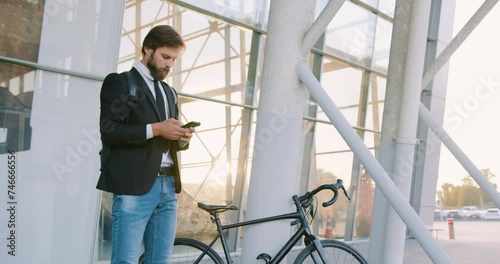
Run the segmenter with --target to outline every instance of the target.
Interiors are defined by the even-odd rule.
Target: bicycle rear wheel
[[[333,240],[322,240],[321,244],[330,262],[329,264],[344,264],[348,263],[357,264],[367,264],[367,262],[359,252],[351,246],[345,243],[339,241]],[[295,261],[294,264],[311,263],[315,263],[312,257],[312,254],[317,254],[314,244],[310,244],[300,252]]]
[[[205,244],[199,241],[193,239],[187,238],[176,238],[174,242],[174,246],[170,263],[187,264],[199,263],[200,264],[221,264],[224,262],[217,253],[211,248],[210,248]],[[139,264],[145,264],[144,254],[140,256]],[[203,253],[207,248],[208,249],[203,257],[198,261],[196,261]]]

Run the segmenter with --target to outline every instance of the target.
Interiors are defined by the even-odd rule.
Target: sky
[[[497,175],[494,179],[498,186],[500,186],[500,156],[498,152],[500,148],[500,120],[499,116],[500,110],[500,35],[496,26],[500,24],[500,4],[497,4],[476,28],[455,53],[450,60],[449,76],[447,89],[445,113],[443,127],[451,137],[480,170],[489,168],[492,173]],[[469,174],[442,144],[439,170],[438,191],[444,183],[450,183],[456,185],[462,185],[461,179]],[[454,35],[460,30],[484,1],[480,0],[458,0],[456,7],[454,29]]]

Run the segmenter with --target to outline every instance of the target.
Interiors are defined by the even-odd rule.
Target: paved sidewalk
[[[500,221],[455,221],[454,225],[455,239],[450,239],[448,229],[447,221],[434,223],[434,228],[442,229],[438,235],[439,239],[437,241],[450,258],[454,264],[500,264]],[[416,239],[406,239],[404,258],[403,264],[433,264]],[[368,250],[368,243],[360,242],[353,244],[365,257]]]
[[[457,240],[438,240],[439,243],[444,250],[455,264],[491,264],[500,263],[500,242],[461,241]],[[404,260],[404,264],[432,264],[433,262],[429,258],[416,239],[410,239],[406,240]]]

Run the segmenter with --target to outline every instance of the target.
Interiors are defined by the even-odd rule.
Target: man
[[[177,150],[186,150],[195,128],[183,128],[179,119],[176,91],[161,80],[166,77],[185,45],[180,35],[171,26],[163,25],[152,28],[143,41],[142,59],[136,62],[130,71],[136,84],[136,100],[130,100],[127,78],[124,74],[111,73],[105,79],[102,86],[100,98],[101,105],[100,126],[102,144],[108,150],[106,155],[102,157],[101,175],[97,185],[97,189],[113,193],[112,218],[112,264],[124,263],[137,264],[144,244],[146,263],[168,263],[172,250],[176,227],[177,205],[176,193],[181,192],[181,182],[177,154]]]

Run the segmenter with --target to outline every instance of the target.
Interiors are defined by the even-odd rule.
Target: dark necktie
[[[158,81],[154,81],[154,85],[155,91],[156,102],[158,106],[161,118],[161,122],[162,121],[166,120],[166,113],[164,100],[158,84]],[[164,140],[164,142],[163,151],[166,152],[169,150],[169,142],[168,140]]]
[[[156,102],[160,111],[161,121],[166,120],[166,114],[165,105],[164,101],[163,96],[158,85],[158,81],[154,81],[155,94],[156,98]]]

